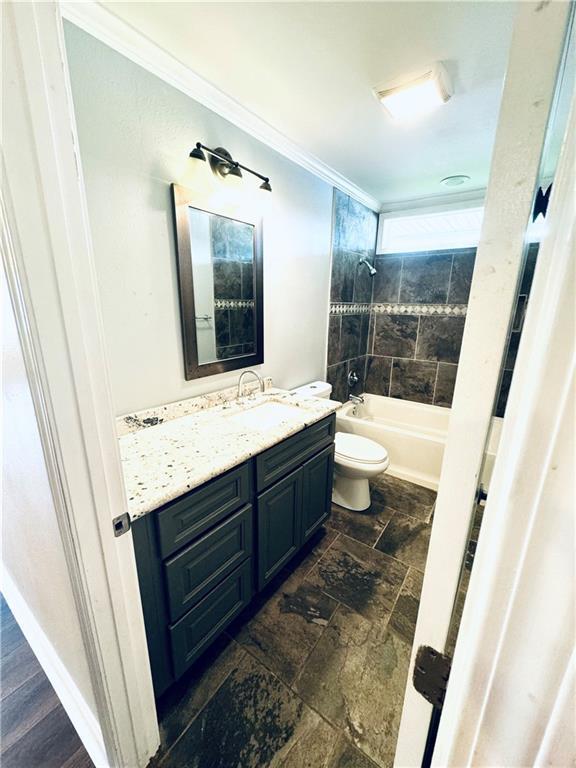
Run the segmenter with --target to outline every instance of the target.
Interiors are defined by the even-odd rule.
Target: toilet
[[[337,430],[335,437],[335,466],[332,502],[353,511],[363,511],[369,508],[371,502],[370,497],[369,479],[385,471],[389,465],[389,458],[386,449],[376,442],[368,438]],[[317,381],[293,390],[293,394],[329,398],[332,388],[330,384]],[[339,425],[337,413],[336,418],[336,429]]]

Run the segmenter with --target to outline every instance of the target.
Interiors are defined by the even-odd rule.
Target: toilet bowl
[[[389,459],[386,449],[371,439],[345,432],[335,432],[335,463],[332,502],[353,511],[364,511],[371,505],[369,479],[385,471],[389,465]],[[291,390],[292,394],[309,397],[329,398],[332,388],[328,382],[316,381]],[[338,416],[336,422],[338,428]]]
[[[332,497],[333,502],[348,509],[356,511],[364,511],[369,507],[371,502],[370,498],[369,479],[385,471],[389,465],[389,459],[386,449],[371,439],[356,435],[342,432],[337,432],[335,436],[335,458],[334,481]]]

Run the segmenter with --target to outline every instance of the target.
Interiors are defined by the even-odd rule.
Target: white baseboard
[[[109,764],[106,754],[102,733],[97,719],[59,657],[49,639],[41,628],[7,570],[2,567],[1,580],[1,590],[14,617],[55,691],[64,709],[68,715],[86,750],[97,768],[106,768]]]

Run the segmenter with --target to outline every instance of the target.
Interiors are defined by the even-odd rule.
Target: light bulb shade
[[[190,153],[189,157],[195,159],[203,161],[206,161],[206,157],[204,153],[199,145],[197,145]]]
[[[229,176],[233,176],[237,177],[242,178],[242,174],[241,170],[238,166],[234,164],[229,167],[229,169],[226,175]]]
[[[271,186],[268,179],[266,179],[260,186],[259,188],[266,191],[271,192],[272,190]]]

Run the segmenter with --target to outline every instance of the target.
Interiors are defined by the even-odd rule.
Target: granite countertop
[[[184,494],[336,411],[342,404],[336,401],[311,397],[299,397],[282,390],[268,389],[268,391],[247,396],[240,401],[228,401],[181,416],[149,425],[150,421],[141,428],[119,437],[120,452],[128,502],[128,513],[133,520]],[[298,407],[299,412],[287,414],[282,421],[267,428],[249,427],[230,417],[267,402],[275,402]],[[118,421],[134,420],[135,416],[130,416]]]

